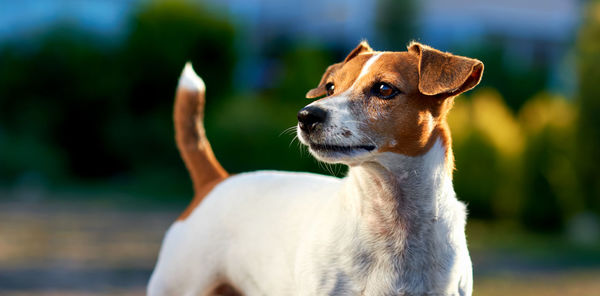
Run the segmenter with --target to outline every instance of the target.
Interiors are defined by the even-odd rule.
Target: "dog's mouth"
[[[298,135],[300,142],[309,147],[309,151],[317,160],[329,163],[344,163],[350,165],[358,161],[361,161],[367,158],[377,149],[377,145],[371,141],[362,141],[358,139],[352,143],[347,144],[342,142],[332,143],[318,141],[325,137],[317,137],[317,139],[311,139],[311,135],[305,133],[299,130]]]
[[[374,150],[376,147],[373,145],[361,145],[345,146],[326,144],[322,144],[310,143],[309,146],[313,151],[320,152],[334,152],[346,154],[363,151],[369,152]]]

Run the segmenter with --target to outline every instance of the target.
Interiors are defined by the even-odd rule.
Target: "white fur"
[[[179,80],[179,87],[189,90],[194,91],[205,92],[205,85],[203,80],[197,75],[193,69],[191,62],[187,62],[183,70]]]
[[[372,65],[380,58],[383,53],[383,52],[376,54],[367,60],[367,62],[363,66],[359,75],[350,88],[352,89],[360,79],[368,73]]]
[[[450,179],[444,168],[444,149],[439,140],[428,153],[419,157],[410,157],[389,153],[382,154],[374,162],[351,168],[347,177],[343,179],[303,173],[257,172],[233,176],[217,186],[186,220],[174,224],[168,231],[148,288],[148,295],[202,295],[219,281],[228,281],[249,296],[258,295],[470,295],[471,288],[470,270],[471,266],[464,235],[465,207],[455,198]],[[406,195],[401,201],[414,211],[401,219],[407,228],[406,232],[392,231],[389,236],[379,237],[373,234],[373,223],[379,223],[376,211],[386,211],[394,207],[395,197],[378,191],[373,177],[393,178],[400,183]],[[422,278],[424,272],[430,277],[426,282]],[[424,227],[410,228],[413,222]],[[401,252],[411,252],[405,257]]]

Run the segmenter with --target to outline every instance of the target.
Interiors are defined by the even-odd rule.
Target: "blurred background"
[[[345,168],[321,166],[283,130],[296,124],[296,112],[309,102],[303,95],[317,84],[326,66],[341,59],[364,38],[377,50],[403,50],[412,39],[440,49],[482,60],[486,68],[480,87],[459,97],[449,119],[453,134],[457,168],[453,184],[460,199],[468,204],[470,219],[467,232],[474,265],[476,295],[600,295],[600,127],[600,0],[515,0],[493,1],[463,0],[348,0],[216,0],[194,1],[109,0],[0,0],[0,295],[142,295],[165,230],[192,197],[191,183],[175,146],[171,114],[176,82],[185,62],[189,60],[207,84],[206,131],[220,162],[231,173],[263,169],[307,171],[344,176]]]

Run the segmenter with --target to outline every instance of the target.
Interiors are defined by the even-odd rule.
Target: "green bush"
[[[567,219],[584,210],[584,199],[581,194],[575,173],[574,162],[574,125],[577,113],[572,103],[562,97],[541,93],[528,101],[519,112],[519,120],[527,138],[526,148],[523,154],[523,181],[526,186],[523,189],[524,206],[521,216],[521,222],[530,228],[538,230],[562,228]]]
[[[600,31],[600,1],[592,0],[588,4],[584,21],[579,33],[577,44],[578,87],[577,104],[579,111],[576,134],[576,163],[577,177],[580,181],[585,199],[586,207],[593,209],[596,213],[600,213],[600,171],[597,166],[600,161],[600,115],[600,83]]]
[[[73,24],[65,23],[53,27],[34,42],[17,41],[0,49],[0,58],[3,64],[0,70],[0,178],[5,183],[13,183],[20,175],[33,172],[54,183],[109,181],[114,184],[140,184],[149,192],[190,192],[187,176],[174,145],[171,114],[174,92],[179,74],[185,62],[191,60],[210,87],[210,95],[215,101],[230,95],[233,66],[236,62],[233,43],[234,32],[231,25],[199,7],[187,2],[148,2],[134,15],[122,40],[115,40],[78,30]]]

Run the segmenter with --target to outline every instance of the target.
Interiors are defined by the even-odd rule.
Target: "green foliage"
[[[574,125],[577,114],[573,104],[560,97],[542,93],[529,100],[519,113],[521,125],[527,137],[527,143],[523,156],[523,181],[527,186],[523,187],[523,198],[524,208],[521,215],[521,219],[525,225],[536,230],[555,229],[562,227],[568,218],[584,210],[583,200],[574,170]]]
[[[0,177],[12,179],[24,170],[37,170],[41,173],[51,176],[61,173],[63,167],[79,165],[76,161],[70,162],[67,156],[70,151],[59,152],[65,145],[74,150],[84,149],[93,154],[101,142],[94,138],[86,137],[100,129],[103,121],[94,115],[108,111],[101,102],[105,89],[89,88],[90,83],[98,73],[86,70],[85,66],[95,67],[91,63],[105,58],[94,44],[98,41],[68,27],[58,26],[41,41],[38,48],[26,51],[16,46],[7,46],[0,54],[3,65],[0,69],[0,131],[6,128],[4,138],[0,145],[5,146],[0,151],[3,167],[0,171]],[[73,142],[83,144],[77,147],[68,144]],[[82,84],[71,84],[76,81]],[[82,143],[89,140],[87,144]]]
[[[579,33],[577,44],[577,61],[579,76],[579,83],[577,101],[580,114],[577,124],[576,155],[576,168],[582,189],[586,198],[586,205],[600,212],[600,171],[597,166],[600,161],[600,87],[600,38],[600,1],[590,1],[586,10],[586,17]]]
[[[515,219],[520,210],[520,202],[522,195],[520,179],[521,157],[523,146],[523,136],[519,126],[513,114],[507,107],[499,93],[492,90],[483,88],[475,92],[469,97],[458,97],[455,108],[448,117],[454,136],[454,141],[453,145],[456,158],[455,189],[459,197],[468,203],[472,217],[492,217],[506,219]]]
[[[468,138],[463,142],[455,144],[455,149],[456,167],[458,168],[455,173],[455,189],[460,199],[467,202],[471,217],[476,218],[487,218],[495,216],[491,202],[491,198],[502,184],[502,179],[503,175],[499,169],[498,158],[495,150],[487,140],[479,133],[475,132],[468,136]]]
[[[459,197],[468,203],[471,217],[520,221],[526,227],[536,230],[557,230],[562,228],[568,219],[585,210],[585,199],[576,176],[575,165],[576,154],[573,131],[578,114],[572,103],[562,97],[543,93],[536,95],[525,104],[516,115],[507,107],[499,93],[484,89],[476,91],[469,97],[459,97],[448,118],[454,137],[453,145],[456,158],[455,189]]]
[[[513,112],[517,112],[528,99],[546,88],[550,70],[547,64],[537,59],[525,60],[521,57],[517,55],[510,55],[506,54],[506,43],[513,41],[491,39],[486,42],[484,46],[476,48],[468,48],[462,51],[465,55],[476,57],[483,62],[485,66],[484,77],[481,83],[480,87],[491,87],[497,89],[503,96],[507,104]]]
[[[3,65],[0,69],[0,152],[0,179],[12,183],[22,174],[33,171],[54,182],[111,180],[117,184],[145,184],[153,194],[162,189],[166,192],[190,192],[186,175],[173,142],[171,113],[175,86],[182,67],[187,60],[193,61],[199,72],[211,86],[210,95],[217,100],[230,94],[233,66],[236,61],[233,51],[233,27],[200,8],[186,2],[149,2],[135,14],[123,42],[114,42],[106,38],[79,31],[69,24],[61,24],[43,34],[39,41],[28,48],[18,43],[4,47],[0,52]]]
[[[417,31],[415,15],[417,15],[418,2],[413,0],[377,0],[377,16],[375,25],[378,33],[381,40],[382,46],[381,50],[399,51],[405,48],[410,40],[415,40],[419,36],[414,36]]]

